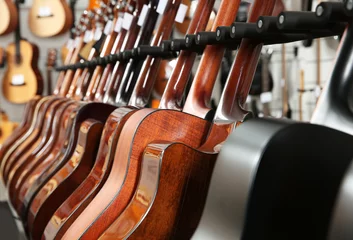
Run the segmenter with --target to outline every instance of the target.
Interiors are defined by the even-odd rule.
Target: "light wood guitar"
[[[39,37],[50,37],[58,35],[63,33],[70,29],[72,25],[73,19],[73,15],[66,1],[62,0],[35,0],[30,10],[29,15],[29,26],[32,33]]]
[[[9,33],[15,30],[17,26],[18,22],[18,21],[17,17],[18,13],[15,6],[11,1],[12,0],[0,0],[0,35],[4,35]]]
[[[38,94],[41,94],[43,89],[43,81],[38,69],[37,64],[38,63],[39,51],[38,47],[27,41],[21,38],[20,27],[19,24],[16,29],[15,38],[15,42],[10,44],[6,49],[8,67],[3,79],[2,84],[2,88],[4,97],[10,102],[19,104],[24,103],[28,101]],[[18,10],[18,2],[16,2],[16,6]],[[19,15],[18,20],[19,22]]]

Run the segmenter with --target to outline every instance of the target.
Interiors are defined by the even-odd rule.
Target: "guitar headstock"
[[[57,50],[53,48],[49,48],[51,49],[48,49],[47,58],[47,66],[48,68],[52,68],[56,66],[57,56]]]

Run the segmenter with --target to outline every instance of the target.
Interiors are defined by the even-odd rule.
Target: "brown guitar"
[[[56,36],[65,32],[71,28],[73,20],[73,16],[71,11],[66,1],[62,0],[34,0],[34,1],[29,13],[29,18],[28,20],[30,29],[32,33],[39,37],[49,37]]]
[[[217,146],[208,149],[204,142],[198,151],[191,150],[192,148],[181,143],[179,134],[177,141],[169,144],[163,138],[163,134],[159,131],[159,140],[144,150],[143,161],[134,165],[135,170],[142,166],[139,172],[139,180],[137,188],[132,199],[124,210],[104,234],[100,238],[108,238],[123,239],[126,235],[131,239],[148,239],[152,238],[163,239],[190,239],[199,219],[208,187],[207,180],[210,176],[214,162],[206,152],[212,152],[216,150]],[[239,78],[247,77],[252,80],[261,47],[256,46],[254,54],[246,54],[251,45],[245,44],[240,49],[237,58],[236,65],[233,65],[232,72],[228,80],[228,88],[223,99],[230,99],[234,94],[234,88],[237,84]],[[136,145],[143,144],[142,138],[136,141],[140,134],[146,134],[144,138],[152,133],[147,133],[148,123],[144,121],[139,123],[139,130],[134,133],[134,144],[131,151],[129,169],[133,161],[139,158],[140,154],[135,155]],[[274,1],[267,1],[265,5],[260,1],[255,1],[252,16],[248,20],[255,21],[259,15],[267,15],[271,13],[274,5]],[[213,125],[210,131],[218,132],[215,137],[211,137],[212,141],[219,141],[225,130],[231,130],[230,126],[216,128]],[[197,118],[192,117],[193,121],[188,123],[193,126],[193,130],[188,131],[188,139],[197,135],[196,128],[201,127],[201,123],[206,121],[197,122]],[[226,16],[226,9],[229,5],[223,0],[219,13],[222,17]],[[199,109],[194,110],[200,117],[205,115],[205,106],[200,105]],[[156,219],[163,219],[165,224],[157,226]],[[127,180],[119,193],[120,196],[128,184]],[[133,170],[126,175],[130,182],[129,174],[134,175]],[[200,134],[199,137],[200,141],[205,141]],[[203,133],[207,135],[207,125]],[[118,141],[117,151],[121,149]],[[204,89],[197,88],[198,93]],[[182,132],[180,124],[177,129]],[[126,131],[126,137],[131,135],[131,130],[129,135]],[[200,153],[203,148],[206,153]],[[114,210],[110,207],[111,215]],[[196,106],[195,102],[189,102]],[[168,126],[164,122],[163,127]],[[136,229],[130,226],[138,226]],[[155,126],[154,131],[158,131]],[[217,17],[216,22],[220,21]],[[123,129],[121,134],[125,133]],[[178,184],[169,184],[173,182]],[[241,52],[243,49],[244,56]],[[198,68],[203,70],[206,68]],[[171,127],[168,131],[172,131]],[[118,207],[120,204],[113,207]]]
[[[114,232],[123,233],[124,223],[134,221],[139,227],[128,237],[132,239],[139,239],[156,237],[162,239],[190,239],[199,221],[207,193],[209,180],[211,176],[216,157],[222,143],[232,129],[237,116],[240,122],[244,113],[238,107],[232,108],[236,104],[243,104],[249,91],[262,45],[255,42],[249,42],[243,40],[227,80],[226,86],[224,91],[212,125],[202,145],[196,149],[178,142],[156,141],[148,145],[144,152],[141,170],[137,189],[132,200],[124,212],[109,228],[105,236],[113,236]],[[256,0],[253,5],[249,21],[254,23],[260,15],[271,15],[275,0],[263,2]],[[156,219],[163,219],[169,223],[157,226]],[[195,239],[203,239],[201,236]],[[227,102],[230,98],[232,101]],[[239,90],[236,90],[237,85]]]
[[[0,36],[3,35],[7,34],[14,31],[17,27],[18,23],[18,12],[16,8],[16,7],[11,0],[0,0]]]
[[[43,87],[43,81],[37,65],[38,64],[39,50],[37,46],[21,38],[20,27],[18,24],[15,34],[15,42],[11,44],[6,48],[8,67],[2,82],[2,89],[4,97],[10,102],[19,104],[27,102],[35,96],[42,93]],[[17,0],[16,5],[18,10],[19,4]],[[19,15],[18,20],[19,22]]]
[[[120,160],[122,160],[130,150],[129,146],[125,145],[125,148],[121,145],[123,141],[128,142],[133,135],[144,142],[135,146],[141,151],[145,143],[158,135],[159,138],[166,138],[171,127],[178,125],[181,134],[184,130],[188,132],[192,135],[202,135],[202,127],[195,129],[185,125],[186,129],[180,126],[185,119],[186,123],[190,118],[186,116],[183,120],[177,116],[172,116],[176,111],[166,111],[165,116],[160,109],[153,114],[156,119],[150,121],[163,121],[163,130],[158,128],[158,124],[145,133],[146,140],[141,140],[142,135],[138,136],[124,132],[131,127],[127,123],[131,121],[136,123],[154,110],[148,109],[144,109],[134,112],[131,108],[119,108],[120,111],[124,109],[126,112],[120,117],[126,123],[122,127],[116,150],[115,156],[111,172],[105,184],[98,194],[87,207],[67,231],[62,239],[69,239],[82,237],[82,239],[92,238],[97,239],[105,230],[109,223],[115,219],[127,205],[130,198],[127,194],[120,195],[123,180],[125,175],[120,170],[127,169],[124,167],[120,168]],[[154,80],[158,73],[158,68],[155,64],[157,59],[154,60],[147,58],[141,71],[130,102],[130,106],[139,107],[148,103],[148,96],[152,91]],[[179,57],[173,78],[177,81],[186,82],[189,76],[196,54],[183,51]],[[213,6],[213,1],[204,0],[199,2],[198,10],[193,23],[190,28],[189,33],[193,33],[204,30]],[[168,24],[172,23],[177,9],[173,5],[178,2],[174,2],[166,11],[167,17],[163,17],[160,28],[166,28]],[[133,185],[136,179],[128,177],[129,187],[124,185],[124,193],[126,188],[127,192],[134,191]],[[232,18],[226,18],[229,24],[234,20],[234,16],[237,10],[237,4],[235,7],[230,9],[234,12]],[[183,92],[183,87],[175,89],[177,93],[171,88],[171,95]],[[158,30],[152,43],[158,39],[163,38],[160,34],[160,30]],[[191,138],[187,138],[186,142],[197,145],[199,143]],[[124,238],[128,235],[119,235],[109,236],[114,239]],[[141,101],[134,101],[135,91]],[[135,226],[130,224],[123,229],[133,229]],[[184,139],[184,135],[180,134],[178,139]],[[191,120],[190,125],[194,126],[195,121]],[[138,164],[134,158],[133,165]],[[146,124],[152,124],[148,119]],[[166,29],[162,31],[167,35]],[[152,134],[153,129],[158,130]],[[118,193],[115,189],[121,189]],[[146,88],[143,86],[146,82]],[[129,112],[130,116],[126,116]],[[166,121],[162,117],[166,117]],[[172,99],[179,97],[175,96]],[[149,240],[149,237],[144,238]]]

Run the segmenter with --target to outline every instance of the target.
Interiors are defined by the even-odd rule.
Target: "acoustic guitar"
[[[37,65],[38,64],[39,50],[37,46],[21,38],[20,27],[18,24],[15,34],[15,42],[10,44],[7,48],[7,57],[8,67],[2,82],[2,89],[4,97],[10,102],[19,104],[27,102],[36,95],[40,95],[43,90],[43,80]],[[16,6],[19,10],[19,1],[16,1]],[[18,16],[18,23],[19,21],[19,14]]]
[[[165,140],[176,134],[176,139],[187,143],[196,146],[202,141],[203,129],[209,124],[205,120],[203,124],[198,124],[198,120],[190,116],[176,111],[157,109],[143,109],[132,112],[131,108],[126,108],[125,112],[130,112],[132,116],[124,117],[126,121],[122,127],[116,150],[115,156],[111,172],[106,182],[103,187],[97,195],[67,231],[63,238],[68,239],[83,237],[83,238],[90,237],[97,238],[101,235],[102,238],[109,237],[117,239],[122,239],[128,236],[138,223],[138,219],[130,219],[123,223],[129,223],[129,226],[123,227],[116,231],[116,227],[108,231],[107,227],[113,221],[124,211],[134,193],[137,182],[136,170],[139,171],[140,163],[139,157],[147,143],[156,138]],[[152,61],[147,58],[150,62],[149,64],[144,63],[134,90],[128,105],[141,108],[147,104],[154,85],[154,79],[158,73],[157,68],[154,64],[157,61]],[[182,51],[181,55],[179,56],[177,66],[173,72],[174,81],[168,91],[170,110],[174,107],[172,103],[182,95],[192,67],[196,54]],[[204,30],[213,6],[213,1],[204,0],[199,2],[198,9],[195,15],[195,19],[201,20],[193,22],[189,33],[195,33]],[[231,24],[234,20],[239,4],[231,4],[227,1],[222,1],[223,10],[228,9],[228,16],[224,10],[218,18],[218,24],[223,23],[224,25]],[[169,24],[171,20],[162,18],[162,26]],[[133,159],[130,159],[129,150],[133,145]],[[147,232],[144,238],[149,239],[154,235]],[[133,139],[137,141],[130,146],[125,144]],[[165,230],[171,226],[163,225],[158,227]],[[136,132],[129,131],[141,127],[143,130]],[[185,131],[191,134],[186,137],[180,133]],[[128,173],[119,171],[119,170],[128,168]],[[161,121],[163,119],[163,126],[156,123]],[[121,189],[118,193],[111,189]],[[159,235],[161,239],[165,239],[164,235]],[[218,65],[221,63],[222,57],[221,55]],[[128,181],[122,181],[126,177]],[[145,68],[150,65],[151,69]],[[135,126],[129,125],[133,122]],[[134,239],[134,235],[129,236]],[[181,82],[180,87],[177,83]]]
[[[29,27],[32,33],[39,37],[49,37],[56,36],[65,32],[71,28],[73,20],[73,14],[70,9],[70,8],[65,0],[34,0],[33,4],[29,12],[29,20],[28,18]]]
[[[158,235],[161,239],[175,238],[180,239],[190,239],[199,221],[208,187],[208,182],[212,172],[216,153],[224,140],[232,129],[232,120],[228,119],[228,123],[219,119],[220,116],[228,116],[226,110],[230,105],[233,107],[237,100],[235,90],[238,80],[247,79],[246,87],[248,92],[262,45],[257,45],[243,40],[234,63],[219,105],[213,124],[200,118],[192,118],[193,133],[187,137],[197,136],[196,127],[201,129],[201,123],[205,124],[203,134],[194,139],[201,140],[199,147],[195,149],[185,141],[180,141],[180,137],[172,141],[164,139],[160,140],[155,139],[144,149],[143,156],[140,163],[139,178],[135,192],[127,207],[107,230],[104,236],[113,236],[114,232],[121,234],[129,232],[121,229],[126,222],[134,222],[138,227],[128,236],[138,239],[144,237],[151,238]],[[275,1],[269,1],[265,4],[261,1],[255,1],[249,18],[250,22],[255,21],[258,16],[271,14]],[[196,107],[193,112],[188,109],[189,113],[205,117],[206,107],[202,105],[204,101],[195,103],[196,98],[189,93],[185,107]],[[222,1],[221,10],[218,14],[215,23],[219,21],[219,16],[225,17],[229,6],[226,1]],[[154,223],[155,219],[168,219],[169,224],[157,227]],[[195,84],[190,88],[201,92],[203,88],[195,88]],[[199,68],[196,77],[201,74],[200,70],[206,68]],[[233,103],[228,103],[229,99],[236,99]],[[204,97],[210,102],[209,94]],[[181,118],[189,116],[185,112]],[[141,122],[139,128],[147,123]],[[130,161],[136,157],[131,154]],[[168,185],[169,181],[177,184]],[[136,138],[142,131],[133,136]],[[256,48],[254,52],[250,52],[252,48]],[[218,115],[220,110],[223,115]],[[179,131],[182,126],[178,126]]]
[[[7,34],[14,31],[17,27],[18,23],[18,12],[16,8],[16,7],[11,0],[1,0],[0,3],[0,36],[3,35]]]

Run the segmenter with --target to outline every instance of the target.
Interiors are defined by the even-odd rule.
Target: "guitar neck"
[[[19,4],[25,2],[22,0],[16,0],[15,5],[18,13],[17,15],[18,23],[15,32],[15,42],[16,50],[15,54],[16,58],[16,63],[19,64],[21,60],[20,58],[21,58],[20,41],[21,41],[20,20],[20,12],[19,14],[20,9]]]
[[[72,20],[71,30],[75,29],[75,24],[76,20],[75,13],[75,7],[77,0],[70,0],[70,9],[72,13],[73,22]],[[71,31],[70,32],[71,39],[74,39],[74,33],[75,32]]]

